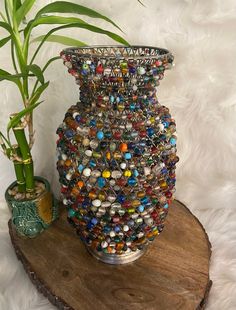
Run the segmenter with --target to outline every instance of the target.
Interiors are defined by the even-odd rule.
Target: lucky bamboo
[[[25,179],[26,192],[30,192],[30,193],[34,192],[34,175],[33,162],[28,142],[26,138],[25,131],[23,125],[20,123],[19,125],[13,128],[13,131],[17,142],[19,146],[21,155],[22,157],[22,161],[24,169]]]

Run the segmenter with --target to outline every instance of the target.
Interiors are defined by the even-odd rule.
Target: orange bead
[[[89,198],[91,199],[95,199],[97,196],[95,192],[89,192]]]
[[[82,188],[84,186],[84,182],[82,181],[78,181],[77,185],[78,185],[79,188]]]
[[[126,143],[121,143],[120,145],[120,149],[122,152],[126,152],[128,149],[128,147]]]
[[[69,159],[68,158],[65,162],[66,167],[67,166],[70,166],[71,164],[71,160]]]

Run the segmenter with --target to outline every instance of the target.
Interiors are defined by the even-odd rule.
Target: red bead
[[[102,74],[104,70],[102,65],[100,64],[96,69],[96,73],[98,74]]]
[[[116,131],[114,134],[114,138],[118,140],[119,139],[120,139],[122,135],[121,132]]]

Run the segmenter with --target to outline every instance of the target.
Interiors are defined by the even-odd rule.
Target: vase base
[[[88,252],[98,260],[104,263],[115,265],[119,265],[133,262],[139,258],[146,252],[147,246],[141,250],[137,250],[133,252],[130,252],[126,254],[119,254],[121,255],[115,254],[108,254],[101,252],[99,252],[89,247],[87,247]]]

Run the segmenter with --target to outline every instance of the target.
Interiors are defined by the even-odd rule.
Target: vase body
[[[45,188],[44,192],[34,199],[16,200],[7,192],[16,186],[17,182],[13,182],[7,189],[5,194],[5,198],[8,204],[10,210],[12,214],[12,223],[16,230],[19,235],[26,237],[33,238],[37,236],[50,226],[53,221],[58,217],[58,204],[51,191],[49,182],[45,179],[41,177],[36,176],[35,180],[44,184]]]
[[[57,131],[59,138],[57,143],[58,153],[57,167],[59,172],[63,202],[68,210],[68,220],[75,228],[78,234],[90,252],[97,258],[105,262],[113,264],[120,264],[130,262],[141,256],[150,242],[163,230],[165,219],[175,191],[175,166],[178,160],[176,149],[175,122],[171,116],[167,107],[160,105],[156,95],[156,88],[164,75],[164,71],[170,68],[174,58],[167,50],[148,47],[89,47],[91,48],[67,49],[60,53],[68,70],[75,78],[80,88],[80,99],[78,103],[70,107]]]

